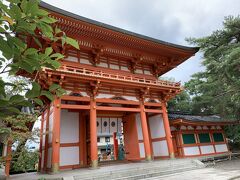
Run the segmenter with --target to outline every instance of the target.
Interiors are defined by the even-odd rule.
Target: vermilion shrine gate
[[[85,18],[57,8],[42,2],[40,6],[50,12],[52,17],[58,20],[56,24],[61,30],[65,31],[67,35],[78,40],[80,46],[80,50],[68,48],[62,50],[66,57],[61,61],[62,67],[56,70],[46,68],[41,71],[38,76],[38,80],[43,88],[48,86],[52,83],[58,83],[67,91],[67,95],[57,98],[50,104],[46,105],[42,115],[40,151],[41,155],[39,165],[40,171],[50,171],[55,172],[61,169],[71,169],[88,166],[97,167],[98,163],[97,140],[97,123],[103,123],[100,119],[108,117],[110,122],[117,118],[121,120],[119,125],[123,130],[126,155],[125,160],[138,160],[145,159],[149,161],[155,158],[174,158],[174,152],[166,105],[167,101],[181,91],[180,83],[171,82],[159,80],[159,76],[171,70],[195,54],[199,48],[187,47],[169,43],[134,33],[108,25]],[[116,131],[113,127],[112,134]]]

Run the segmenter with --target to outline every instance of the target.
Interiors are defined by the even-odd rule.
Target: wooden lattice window
[[[194,134],[182,134],[183,139],[183,143],[186,144],[195,144],[196,143]]]
[[[198,134],[198,135],[200,143],[207,143],[211,142],[210,138],[209,133],[202,133]]]
[[[223,134],[221,133],[213,133],[213,136],[214,142],[224,142]]]

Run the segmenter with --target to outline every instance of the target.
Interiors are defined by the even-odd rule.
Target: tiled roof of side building
[[[193,51],[197,52],[199,49],[199,47],[189,47],[175,44],[167,42],[150,37],[136,33],[126,30],[110,25],[97,21],[81,16],[67,11],[54,6],[49,4],[42,1],[40,3],[40,7],[63,15],[69,17],[73,18],[77,20],[85,22],[98,26],[111,30],[115,31],[132,36],[143,39],[149,41],[150,41],[167,46],[168,46],[185,50]]]
[[[192,115],[176,114],[168,114],[169,120],[172,121],[177,119],[181,119],[195,122],[200,122],[198,121],[205,122],[226,122],[226,121],[230,122],[233,120],[227,120],[223,119],[219,116],[215,115],[203,116],[196,115]]]

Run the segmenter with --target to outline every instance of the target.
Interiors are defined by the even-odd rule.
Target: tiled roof
[[[203,116],[195,115],[191,115],[175,114],[168,114],[169,120],[172,121],[176,119],[182,119],[190,121],[199,122],[199,121],[204,122],[225,122],[228,121],[223,119],[219,116],[215,115]]]

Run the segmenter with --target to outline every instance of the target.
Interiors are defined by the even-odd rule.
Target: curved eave
[[[88,23],[93,25],[111,30],[117,32],[134,37],[144,40],[159,44],[163,46],[167,46],[167,47],[185,51],[185,52],[193,55],[194,54],[199,51],[199,47],[189,47],[175,44],[167,42],[150,37],[136,33],[126,30],[113,26],[97,21],[69,12],[59,8],[51,5],[42,1],[40,3],[40,7],[41,7],[48,10],[65,16],[81,21]]]
[[[218,125],[223,126],[235,124],[239,124],[238,123],[237,121],[220,121],[216,122],[212,121],[192,121],[184,119],[176,119],[174,120],[170,120],[170,125],[186,125],[199,126],[203,125],[201,126],[209,126]]]

